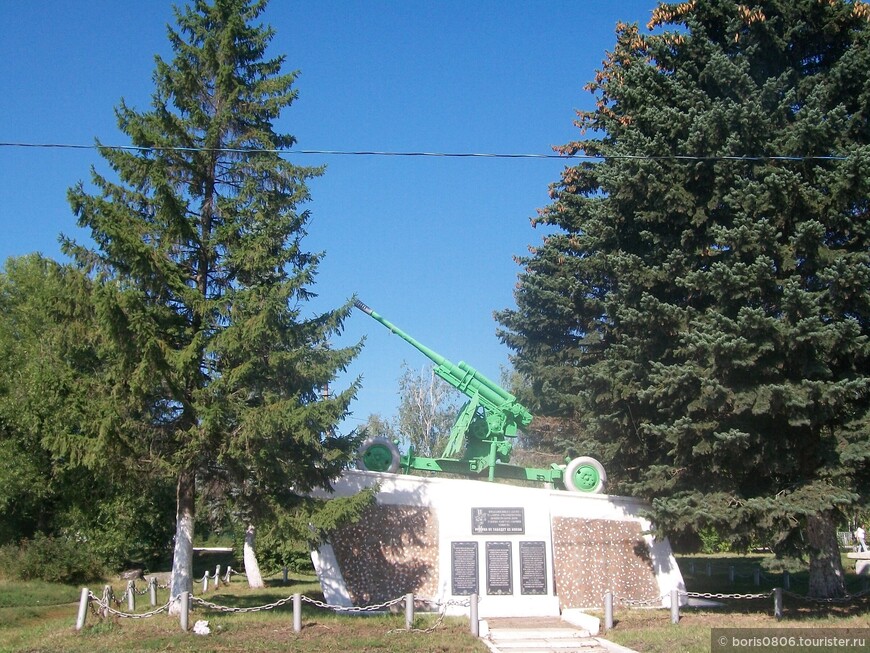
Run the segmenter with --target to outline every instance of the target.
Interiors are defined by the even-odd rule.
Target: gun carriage
[[[534,416],[511,394],[466,363],[454,364],[407,334],[357,299],[355,306],[428,357],[434,363],[433,372],[468,397],[452,428],[443,454],[437,458],[416,456],[412,447],[407,454],[401,454],[396,443],[384,437],[370,437],[362,444],[357,457],[357,466],[364,470],[391,473],[421,471],[451,474],[488,480],[511,479],[538,482],[578,492],[602,493],[606,479],[605,470],[596,459],[585,456],[577,457],[565,464],[553,464],[548,468],[532,468],[511,464],[510,459],[518,429],[529,425]]]

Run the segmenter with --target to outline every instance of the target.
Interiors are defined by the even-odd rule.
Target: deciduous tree
[[[400,403],[396,420],[396,430],[408,440],[417,455],[427,457],[438,457],[442,454],[454,422],[459,411],[456,398],[456,391],[440,378],[435,375],[431,365],[426,365],[417,370],[410,368],[407,364],[403,364],[403,370],[399,382]]]
[[[106,356],[97,326],[89,279],[73,268],[36,255],[8,259],[0,276],[0,409],[0,445],[4,454],[0,460],[0,543],[13,543],[39,535],[70,538],[112,570],[130,561],[149,563],[164,555],[168,534],[166,518],[171,515],[171,485],[160,475],[134,461],[114,466],[108,456],[96,455],[95,448],[83,444],[95,435],[90,427],[113,407],[110,393],[111,359]]]

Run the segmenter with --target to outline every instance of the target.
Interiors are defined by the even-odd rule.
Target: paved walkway
[[[629,649],[600,638],[591,636],[588,631],[578,628],[558,619],[524,620],[503,620],[495,619],[488,622],[489,632],[483,640],[493,653],[635,653]]]

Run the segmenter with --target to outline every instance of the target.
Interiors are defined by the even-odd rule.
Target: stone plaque
[[[521,595],[547,595],[547,574],[546,541],[520,541],[519,546]]]
[[[472,533],[476,535],[481,534],[525,534],[524,508],[520,507],[514,508],[472,508]]]
[[[479,575],[478,560],[478,543],[473,541],[452,541],[451,546],[452,594],[456,596],[469,596],[479,592],[478,579]]]
[[[487,541],[486,546],[486,569],[487,595],[513,595],[512,574],[512,543],[508,541]]]

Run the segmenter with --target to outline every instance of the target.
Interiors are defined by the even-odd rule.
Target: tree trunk
[[[255,526],[249,525],[245,535],[245,541],[243,549],[243,560],[246,574],[250,588],[262,588],[264,586],[255,552]]]
[[[179,475],[177,489],[177,504],[176,527],[171,582],[170,597],[171,601],[185,592],[192,592],[193,542],[195,510],[195,478],[193,470],[182,470]],[[169,609],[170,614],[176,614],[180,612],[180,603],[174,600]]]
[[[807,532],[810,556],[809,575],[809,596],[817,598],[839,598],[846,594],[845,581],[838,544],[834,514],[829,511],[807,516]]]

